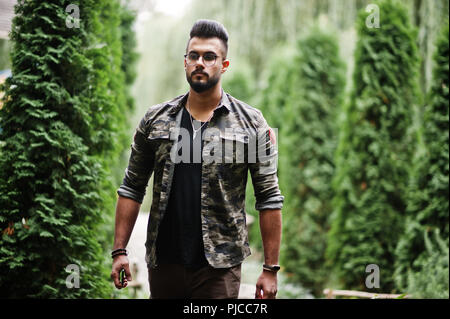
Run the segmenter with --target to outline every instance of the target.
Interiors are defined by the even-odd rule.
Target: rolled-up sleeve
[[[282,196],[279,187],[277,173],[277,167],[278,153],[276,143],[276,137],[273,130],[269,126],[266,121],[261,115],[257,136],[256,149],[257,151],[255,163],[249,163],[249,168],[252,180],[256,200],[255,209],[259,211],[269,209],[282,209],[284,200],[284,196]]]
[[[154,163],[154,151],[147,139],[146,118],[145,116],[140,122],[135,132],[132,145],[131,143],[131,154],[129,160],[128,166],[125,171],[125,176],[122,183],[117,191],[118,196],[126,197],[134,200],[137,202],[142,203],[148,182],[153,171]]]

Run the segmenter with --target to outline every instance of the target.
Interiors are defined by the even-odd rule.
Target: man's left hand
[[[264,270],[258,279],[256,286],[255,300],[256,299],[274,299],[276,298],[277,290],[277,273],[265,270]]]

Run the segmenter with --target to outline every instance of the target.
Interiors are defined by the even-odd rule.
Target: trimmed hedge
[[[111,296],[110,267],[105,261],[105,246],[111,244],[112,240],[101,227],[105,219],[112,216],[115,197],[111,170],[124,146],[127,112],[125,93],[125,76],[122,68],[121,21],[121,7],[119,1],[95,0],[65,1],[61,0],[41,1],[21,1],[16,6],[11,35],[12,44],[12,77],[6,81],[5,105],[0,111],[0,119],[3,130],[0,134],[2,145],[0,163],[0,265],[6,275],[0,277],[1,296],[10,298],[25,297],[54,298],[95,298]],[[80,287],[71,289],[67,288],[66,279],[70,274],[65,269],[70,264],[78,265],[80,272]],[[78,28],[65,26],[69,13],[64,10],[70,3],[78,6],[81,20]]]
[[[396,282],[398,287],[414,291],[422,296],[427,295],[424,291],[419,291],[415,288],[407,288],[410,284],[408,278],[410,273],[429,271],[433,266],[434,255],[439,255],[440,250],[433,249],[429,247],[439,247],[438,237],[430,235],[437,231],[447,242],[447,266],[446,271],[447,285],[444,289],[436,287],[435,294],[446,293],[448,299],[448,249],[449,227],[449,110],[449,27],[448,22],[444,27],[438,39],[434,56],[434,62],[433,83],[431,87],[423,114],[422,135],[425,151],[420,154],[415,162],[412,181],[409,190],[409,197],[405,230],[398,244],[396,252],[397,256],[396,265]],[[428,236],[430,243],[427,248],[425,240]],[[435,263],[437,267],[443,263]],[[414,287],[420,286],[414,283]]]
[[[380,291],[389,292],[395,289],[393,278],[396,246],[403,229],[407,199],[406,198],[411,161],[417,141],[411,129],[416,105],[420,103],[417,80],[418,61],[416,43],[416,32],[411,26],[407,11],[399,1],[386,0],[376,2],[380,10],[380,28],[370,28],[366,26],[367,12],[363,11],[359,14],[357,25],[358,40],[355,55],[354,87],[349,104],[344,112],[346,117],[336,155],[336,174],[333,181],[333,186],[336,195],[333,201],[334,210],[329,235],[327,254],[328,263],[333,266],[338,282],[347,289],[366,290],[365,281],[367,274],[365,270],[368,264],[377,264],[380,270]]]
[[[283,128],[283,148],[281,153],[288,158],[289,165],[283,176],[288,203],[284,216],[284,237],[282,253],[282,262],[286,271],[292,274],[292,280],[300,283],[305,287],[311,289],[316,296],[321,295],[329,274],[329,268],[325,266],[325,255],[329,225],[329,216],[332,210],[331,201],[334,195],[330,182],[334,173],[334,162],[333,158],[338,138],[337,118],[342,103],[345,84],[345,67],[339,56],[338,44],[335,37],[316,29],[297,42],[297,55],[292,66],[295,71],[295,86],[291,87],[288,110],[286,114],[286,124]]]

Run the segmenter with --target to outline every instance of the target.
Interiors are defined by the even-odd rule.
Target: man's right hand
[[[129,267],[129,263],[128,259],[126,255],[121,255],[114,257],[112,267],[111,277],[113,280],[116,288],[119,289],[125,288],[127,285],[128,281],[132,281],[131,273]],[[119,276],[120,272],[122,268],[125,270],[125,277],[123,285],[121,284]]]

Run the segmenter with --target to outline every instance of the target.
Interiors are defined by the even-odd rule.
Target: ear
[[[224,60],[222,63],[222,67],[221,72],[222,74],[226,72],[230,64],[230,61],[228,60]]]

